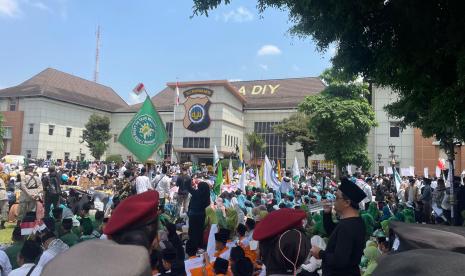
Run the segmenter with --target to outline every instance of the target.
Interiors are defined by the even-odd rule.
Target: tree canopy
[[[93,157],[99,160],[109,146],[108,141],[111,137],[110,130],[110,119],[105,116],[100,116],[96,114],[92,114],[89,118],[88,122],[86,123],[82,138],[87,145],[90,150]]]
[[[450,148],[455,138],[465,140],[465,53],[465,19],[463,15],[464,5],[462,1],[443,0],[429,1],[356,0],[348,1],[326,0],[257,0],[260,12],[269,7],[287,10],[292,25],[290,32],[298,36],[311,37],[321,52],[335,44],[338,50],[332,60],[334,68],[341,69],[348,75],[361,75],[371,83],[381,86],[390,86],[398,95],[398,101],[386,107],[390,115],[400,119],[403,124],[420,128],[425,136],[440,139],[443,147]],[[194,0],[194,14],[208,14],[208,10],[216,8],[221,3],[229,4],[230,0]]]
[[[281,123],[274,126],[273,129],[275,133],[282,136],[287,143],[291,145],[295,143],[300,143],[301,148],[296,151],[304,152],[304,157],[305,167],[308,167],[308,158],[312,155],[314,151],[316,146],[316,142],[314,137],[310,130],[309,124],[310,122],[309,117],[303,113],[299,112],[292,115],[288,118],[285,118]]]
[[[367,147],[367,136],[371,128],[376,126],[375,115],[372,107],[364,96],[368,93],[367,85],[362,83],[346,83],[336,78],[334,79],[325,81],[330,85],[323,91],[317,95],[307,97],[299,106],[299,110],[309,116],[309,124],[310,132],[314,135],[316,142],[315,153],[319,153],[324,154],[326,159],[334,161],[339,169],[348,164],[352,164],[367,169],[371,167],[371,162],[368,156]]]
[[[248,150],[255,166],[257,165],[257,161],[260,156],[263,152],[265,150],[266,144],[262,136],[256,133],[257,132],[254,132],[250,133],[246,133],[245,135],[247,142],[247,150]]]

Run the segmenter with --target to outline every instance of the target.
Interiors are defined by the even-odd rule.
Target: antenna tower
[[[100,49],[100,25],[97,26],[96,37],[96,46],[95,61],[94,80],[94,82],[98,82],[99,74],[99,67]]]

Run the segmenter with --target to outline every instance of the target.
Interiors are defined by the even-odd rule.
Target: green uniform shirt
[[[79,237],[75,234],[73,232],[69,232],[60,237],[61,240],[70,247],[71,247],[76,244],[79,243]]]
[[[24,242],[22,241],[17,241],[19,242],[14,242],[11,246],[6,249],[5,248],[5,253],[6,253],[10,261],[13,270],[19,267],[17,261],[17,256],[18,254],[21,250],[23,246]]]

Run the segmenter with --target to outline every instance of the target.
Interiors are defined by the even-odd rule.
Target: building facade
[[[246,149],[246,134],[253,132],[260,134],[266,142],[265,152],[271,160],[280,161],[283,167],[291,167],[296,156],[300,165],[304,164],[303,153],[295,151],[301,146],[286,144],[282,138],[273,132],[273,126],[296,112],[298,104],[307,96],[320,93],[326,86],[319,78],[298,78],[245,81],[230,81],[222,80],[170,83],[161,91],[151,98],[165,125],[169,138],[163,148],[165,160],[170,160],[173,152],[174,161],[188,161],[211,164],[215,145],[221,157],[226,158],[237,153],[237,147],[242,148],[246,162],[251,159]],[[93,113],[109,117],[112,137],[106,155],[119,154],[125,159],[135,157],[118,142],[118,136],[139,109],[142,104],[128,105],[112,88],[49,68],[16,86],[0,90],[0,111],[3,116],[5,129],[3,154],[18,154],[34,159],[52,159],[56,160],[75,159],[93,159],[81,137],[86,123]],[[437,141],[423,138],[420,130],[411,128],[401,129],[396,118],[389,117],[383,108],[397,97],[389,88],[374,87],[372,91],[372,102],[378,126],[372,129],[368,137],[368,150],[372,163],[371,172],[384,173],[391,164],[392,157],[388,147],[395,145],[394,155],[397,169],[415,167],[415,174],[422,175],[425,167],[433,176],[438,158],[445,158],[445,154],[439,148]],[[333,170],[332,163],[324,160],[324,156],[317,155],[310,158],[309,166],[315,170]],[[456,174],[465,169],[465,151],[457,147]],[[175,105],[179,89],[179,104]],[[155,153],[153,159],[162,159]]]

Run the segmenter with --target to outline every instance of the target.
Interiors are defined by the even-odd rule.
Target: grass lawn
[[[7,244],[11,242],[11,238],[15,225],[15,223],[7,223],[6,225],[5,223],[6,229],[0,230],[0,244]]]

